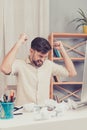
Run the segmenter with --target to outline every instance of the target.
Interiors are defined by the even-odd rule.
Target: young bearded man
[[[48,54],[51,49],[51,46],[47,40],[41,37],[37,37],[31,41],[31,46],[29,55],[26,60],[18,59],[16,59],[16,55],[18,51],[18,50],[22,44],[25,44],[28,39],[28,36],[25,34],[21,34],[18,40],[13,47],[4,58],[0,68],[3,73],[8,75],[9,74],[13,74],[17,76],[17,90],[16,105],[21,105],[32,102],[38,104],[43,104],[45,100],[47,100],[49,99],[50,83],[51,76],[55,76],[60,77],[74,76],[77,74],[74,66],[71,60],[67,54],[65,50],[61,41],[55,42],[54,44],[54,48],[58,49],[60,52],[64,60],[65,64],[65,66],[60,65],[53,62],[48,59]]]

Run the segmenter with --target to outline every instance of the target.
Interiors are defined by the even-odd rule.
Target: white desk
[[[37,121],[34,120],[33,117],[32,113],[25,113],[22,115],[16,115],[13,119],[5,120],[0,120],[0,130],[77,130],[75,129],[80,130],[87,130],[87,108],[83,108],[85,109],[80,109],[66,112],[63,116],[55,118],[49,120]]]

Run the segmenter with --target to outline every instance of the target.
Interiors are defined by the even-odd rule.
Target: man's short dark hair
[[[31,45],[31,47],[32,49],[42,53],[45,54],[49,51],[51,50],[51,46],[49,42],[44,38],[40,37],[36,37],[36,38],[32,40]]]

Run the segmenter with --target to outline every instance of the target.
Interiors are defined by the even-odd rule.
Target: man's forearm
[[[20,44],[16,43],[13,47],[4,58],[4,59],[1,65],[1,71],[6,74],[10,73],[11,71],[12,65],[16,57],[17,52],[20,46]]]
[[[0,68],[3,73],[8,74],[10,73],[12,69],[12,65],[16,57],[16,55],[22,43],[23,45],[26,41],[28,39],[26,34],[21,34],[19,39],[17,43],[15,43],[15,45],[13,47],[8,53],[5,57],[2,63]]]
[[[77,74],[76,70],[72,61],[66,52],[64,48],[63,47],[61,51],[60,51],[63,57],[65,64],[66,67],[69,73],[69,76],[75,76]]]

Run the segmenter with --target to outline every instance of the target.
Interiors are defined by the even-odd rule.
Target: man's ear
[[[30,50],[31,55],[34,51],[31,47]]]

